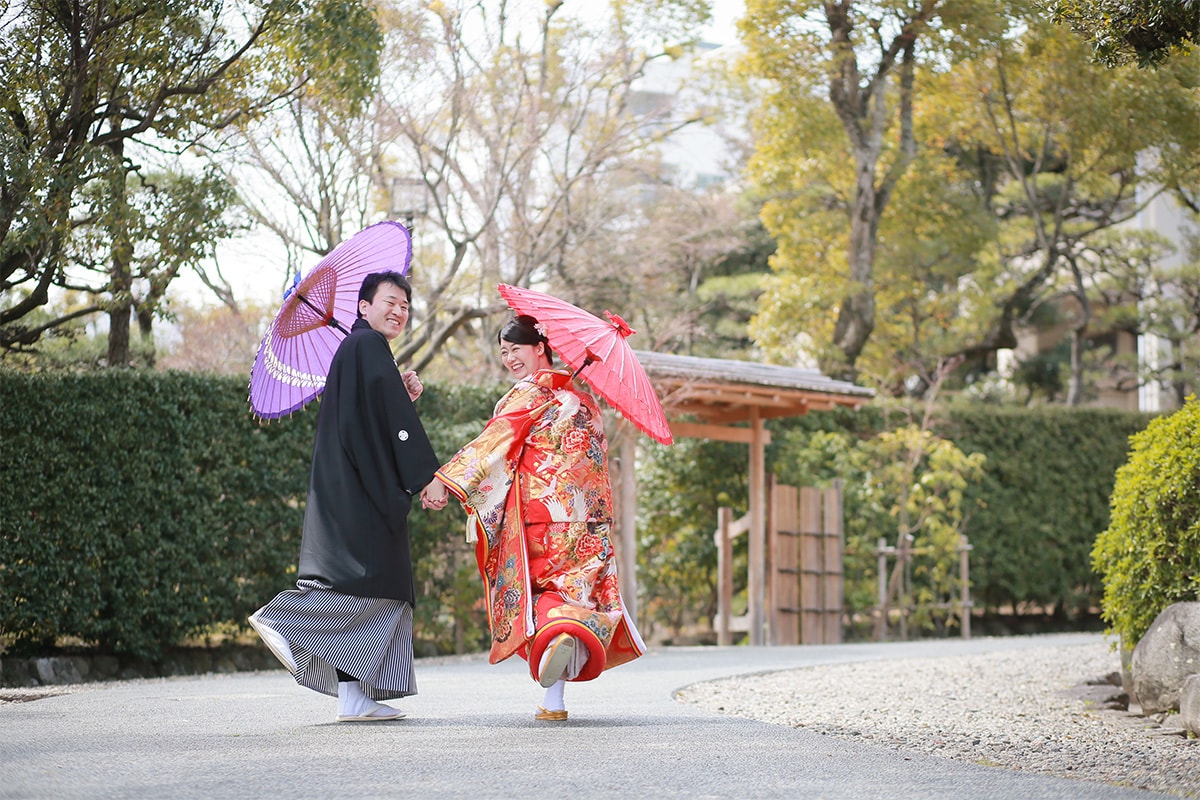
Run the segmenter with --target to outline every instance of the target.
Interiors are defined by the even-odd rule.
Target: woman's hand
[[[439,510],[443,508],[447,505],[449,494],[446,486],[439,478],[435,478],[421,491],[421,503],[423,509]]]

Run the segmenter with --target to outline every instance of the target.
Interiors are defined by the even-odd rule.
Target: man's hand
[[[415,371],[408,371],[401,374],[403,382],[411,400],[416,401],[423,391],[423,386]]]
[[[424,509],[439,510],[443,508],[447,505],[449,494],[446,486],[440,479],[436,478],[421,491],[421,504]]]

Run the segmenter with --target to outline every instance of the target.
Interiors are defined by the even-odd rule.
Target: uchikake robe
[[[489,659],[494,664],[516,653],[529,661],[531,672],[536,672],[542,650],[560,631],[575,635],[589,651],[589,660],[576,680],[589,680],[605,669],[627,662],[644,653],[644,645],[622,602],[611,534],[612,504],[605,439],[600,411],[591,397],[575,389],[567,372],[542,370],[518,382],[501,398],[485,430],[438,471],[438,476],[470,513],[476,536],[476,559],[486,586],[489,623],[493,641]]]
[[[433,477],[439,462],[406,389],[385,337],[364,320],[358,319],[332,359],[317,421],[298,575],[299,579],[318,580],[344,595],[401,600],[413,605],[415,600],[407,518],[413,499]]]

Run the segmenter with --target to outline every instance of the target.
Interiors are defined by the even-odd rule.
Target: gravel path
[[[1104,642],[1086,645],[1055,646],[1003,653],[815,667],[727,679],[688,686],[677,694],[679,700],[705,709],[764,722],[806,728],[831,736],[987,765],[1165,792],[1200,799],[1200,740],[1184,738],[1148,718],[1122,711],[1104,710],[1069,695],[1069,690],[1088,680],[1119,671],[1119,658]]]

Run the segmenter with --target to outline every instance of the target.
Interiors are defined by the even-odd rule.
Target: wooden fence
[[[877,543],[877,604],[874,610],[875,617],[874,636],[877,641],[887,641],[891,617],[895,617],[898,639],[908,640],[908,617],[919,607],[908,600],[912,595],[909,584],[907,564],[915,557],[928,551],[910,547],[902,549],[887,545],[886,539],[880,538]],[[969,555],[973,548],[966,535],[960,535],[957,548],[958,562],[958,597],[952,601],[930,604],[926,607],[950,612],[958,618],[961,637],[968,640],[971,636],[971,617],[973,605],[970,590],[970,574]],[[895,559],[894,573],[899,581],[889,581],[889,559]],[[895,587],[890,590],[889,582]]]

